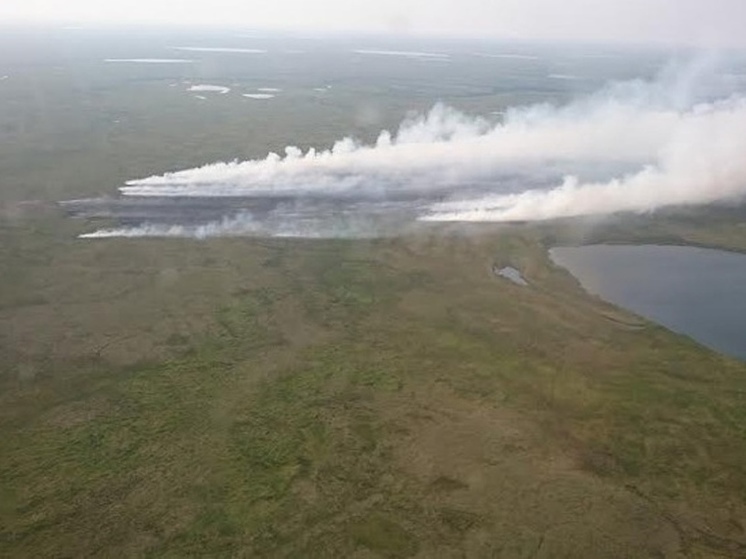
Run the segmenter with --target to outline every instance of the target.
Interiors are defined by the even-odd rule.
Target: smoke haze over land
[[[739,199],[746,191],[746,100],[723,75],[713,72],[711,64],[702,62],[667,72],[655,81],[614,83],[597,92],[561,106],[545,104],[509,109],[499,122],[464,114],[439,104],[426,114],[405,120],[395,134],[383,130],[373,145],[364,145],[345,137],[328,150],[304,152],[289,145],[283,155],[269,154],[265,159],[222,163],[129,181],[120,191],[129,200],[200,200],[213,200],[229,208],[234,199],[245,204],[234,215],[197,226],[147,224],[142,227],[100,231],[90,236],[146,235],[294,234],[304,236],[346,236],[360,234],[357,224],[364,220],[366,234],[375,236],[380,215],[395,215],[401,224],[417,221],[490,222],[538,220],[620,212],[647,212],[671,205],[692,205]],[[273,200],[259,212],[247,201]],[[327,226],[341,215],[345,216],[343,228]],[[267,230],[268,215],[274,225]]]

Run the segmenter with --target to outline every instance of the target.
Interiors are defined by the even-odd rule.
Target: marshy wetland
[[[0,35],[0,121],[0,555],[12,557],[96,556],[397,557],[743,557],[746,547],[746,365],[589,294],[547,251],[553,246],[604,243],[687,244],[746,251],[744,207],[708,207],[590,220],[501,224],[423,223],[394,235],[294,238],[263,235],[79,238],[93,232],[174,219],[173,206],[129,208],[118,196],[128,180],[224,160],[261,158],[292,141],[303,148],[328,146],[348,134],[373,142],[382,128],[394,129],[411,110],[426,111],[438,100],[483,118],[517,104],[561,103],[608,80],[656,74],[667,55],[635,52],[612,59],[581,58],[578,49],[496,45],[483,57],[484,45],[353,44],[301,38],[240,38],[202,32],[123,33],[59,30]],[[69,215],[61,200],[116,200],[118,215]],[[199,100],[189,88],[202,83],[231,89]],[[166,60],[184,57],[189,63],[105,63],[105,59]],[[270,86],[283,91],[262,102],[242,96]],[[225,201],[212,201],[201,217],[220,220]],[[494,275],[505,267],[519,271],[527,286]],[[548,79],[549,74],[583,75],[583,80]],[[435,61],[413,53],[447,53]]]

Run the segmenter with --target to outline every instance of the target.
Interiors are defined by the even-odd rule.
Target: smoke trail
[[[376,238],[404,232],[416,222],[417,214],[409,203],[312,200],[294,200],[272,204],[271,208],[245,209],[220,219],[194,222],[195,215],[208,210],[211,206],[202,206],[195,210],[195,206],[189,203],[170,208],[177,213],[164,214],[162,218],[145,217],[140,225],[105,229],[81,235],[85,239],[171,237],[183,237],[201,239],[212,237],[250,236],[257,237],[342,238]],[[63,205],[71,212],[70,203],[79,208],[81,204],[91,210],[95,201],[80,200]],[[130,223],[133,219],[132,213],[126,213],[125,218]],[[106,214],[107,219],[116,219],[116,215]],[[163,218],[170,219],[170,224],[158,220]]]
[[[198,225],[183,225],[145,224],[138,227],[127,227],[99,230],[92,233],[80,235],[80,238],[89,239],[99,239],[123,237],[128,238],[159,237],[188,237],[200,239],[216,236],[249,235],[260,233],[260,227],[252,220],[250,215],[240,214],[231,218],[225,218],[219,221]]]
[[[141,226],[96,232],[88,236],[169,236],[256,235],[347,236],[374,234],[388,203],[400,204],[395,214],[404,226],[415,221],[483,221],[534,220],[625,211],[645,212],[669,205],[699,204],[737,198],[746,194],[746,97],[722,88],[724,81],[716,78],[708,64],[695,64],[675,73],[666,71],[658,81],[615,83],[592,95],[560,107],[547,104],[509,109],[499,123],[469,116],[438,104],[428,114],[406,120],[394,134],[384,130],[373,145],[363,145],[347,137],[328,150],[304,152],[290,145],[283,156],[272,153],[260,160],[226,162],[130,181],[120,191],[129,200],[161,198],[193,199],[284,200],[305,206],[302,216],[282,208],[263,216],[249,209],[217,221],[195,225],[159,225],[148,222]],[[346,217],[342,225],[331,218],[342,208]]]
[[[602,182],[583,182],[576,176],[566,176],[561,185],[549,190],[530,190],[516,194],[488,196],[472,201],[437,204],[431,207],[432,213],[420,219],[436,221],[486,221],[533,220],[594,214],[605,214],[623,211],[646,212],[668,205],[696,205],[738,198],[746,194],[746,135],[738,131],[746,130],[746,100],[741,97],[724,101],[700,105],[677,115],[676,122],[667,139],[660,147],[655,161],[630,174]]]
[[[491,126],[483,119],[469,117],[439,104],[423,117],[404,123],[395,137],[384,131],[373,146],[361,146],[349,138],[337,142],[332,149],[318,152],[312,149],[304,154],[294,146],[286,148],[285,158],[273,153],[263,160],[223,163],[128,182],[120,191],[126,196],[338,196],[343,194],[364,197],[440,192],[457,195],[474,183],[490,183],[499,193],[506,177],[518,175],[526,178],[556,176],[563,169],[592,169],[648,161],[664,143],[679,120],[677,113],[671,109],[647,110],[636,105],[611,100],[604,104],[580,103],[559,109],[547,105],[508,111],[503,125]]]

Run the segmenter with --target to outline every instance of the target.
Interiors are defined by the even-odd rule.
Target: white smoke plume
[[[638,81],[612,84],[597,93],[560,107],[547,104],[509,109],[499,123],[466,115],[439,104],[426,115],[405,121],[395,135],[384,130],[373,145],[362,145],[349,137],[338,142],[330,150],[301,152],[297,147],[287,147],[284,156],[269,154],[265,159],[214,164],[128,182],[120,191],[127,197],[219,197],[330,200],[408,200],[417,210],[410,219],[429,221],[490,221],[535,220],[626,211],[646,212],[670,205],[689,205],[736,199],[746,194],[746,97],[733,91],[717,92],[724,82],[700,63],[674,74],[669,72],[654,82]],[[261,230],[247,213],[203,227],[159,229],[164,235],[204,236]],[[148,234],[145,226],[137,233],[126,230],[94,232],[93,236]],[[704,84],[705,97],[693,95]]]
[[[497,193],[505,188],[506,177],[525,176],[528,180],[520,186],[531,186],[531,176],[552,176],[562,169],[593,169],[600,166],[652,162],[657,152],[668,140],[682,118],[680,113],[666,107],[647,108],[640,103],[611,100],[601,103],[588,100],[562,108],[539,106],[508,111],[503,124],[491,126],[483,119],[469,117],[439,104],[423,117],[405,122],[396,136],[384,131],[373,146],[362,146],[349,138],[337,142],[331,150],[318,152],[312,149],[304,154],[296,147],[287,147],[284,158],[272,153],[264,160],[223,163],[128,182],[120,191],[130,196],[202,196],[341,195],[364,196],[438,191],[456,195],[474,184],[489,184]]]
[[[249,215],[241,214],[232,218],[225,218],[219,221],[200,225],[183,225],[147,224],[136,227],[125,227],[99,230],[94,232],[80,235],[80,238],[89,239],[100,239],[121,237],[125,238],[170,237],[188,237],[200,239],[218,236],[251,235],[259,232],[258,228]]]
[[[694,205],[739,198],[746,194],[746,135],[742,131],[746,130],[746,99],[734,98],[729,100],[698,105],[673,115],[673,122],[657,129],[666,132],[663,139],[650,154],[652,160],[631,173],[601,181],[583,181],[575,175],[567,175],[559,186],[546,190],[529,190],[520,193],[486,196],[478,200],[437,204],[432,208],[433,212],[422,219],[438,221],[483,221],[536,220],[594,214],[606,214],[623,211],[646,212],[670,205]],[[620,135],[630,131],[628,126],[620,128]],[[617,142],[612,142],[607,149],[615,149]]]

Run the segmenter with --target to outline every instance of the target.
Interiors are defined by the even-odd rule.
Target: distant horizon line
[[[247,36],[243,38],[290,38],[314,40],[325,39],[347,39],[354,38],[393,39],[403,41],[421,42],[436,41],[466,43],[488,43],[508,45],[571,46],[597,47],[623,49],[677,50],[746,51],[746,45],[727,44],[705,45],[690,42],[661,40],[647,41],[628,41],[617,39],[602,40],[589,38],[572,39],[557,37],[539,37],[498,36],[487,33],[473,34],[448,33],[433,31],[421,31],[379,30],[344,28],[320,29],[297,27],[277,27],[271,26],[257,27],[236,23],[206,23],[138,22],[114,22],[108,21],[96,22],[20,20],[0,22],[0,29],[22,30],[95,31],[138,30],[150,32],[157,31],[215,32],[228,31],[239,34],[256,34],[256,37]]]

